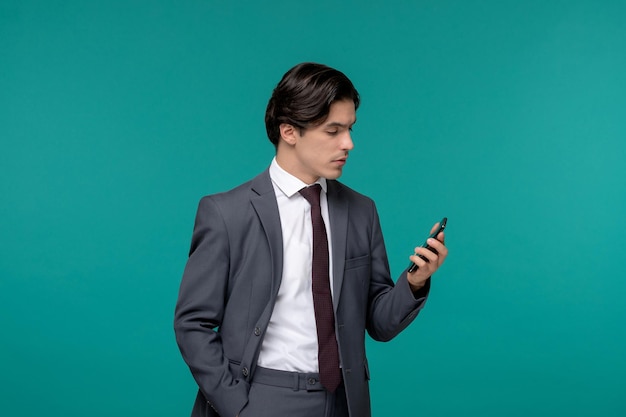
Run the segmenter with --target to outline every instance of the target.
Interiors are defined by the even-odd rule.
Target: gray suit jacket
[[[254,179],[228,192],[204,197],[199,203],[189,257],[183,276],[176,308],[174,325],[179,348],[199,387],[199,391],[191,417],[210,416],[235,417],[246,404],[249,388],[266,327],[269,321],[281,280],[283,260],[281,227],[278,208],[268,170]],[[357,417],[370,417],[369,373],[365,350],[365,330],[374,340],[387,341],[394,337],[414,319],[425,302],[430,282],[418,295],[411,292],[404,271],[395,286],[390,277],[389,267],[378,215],[373,201],[336,181],[328,181],[328,201],[333,253],[334,303],[339,350],[350,415]]]

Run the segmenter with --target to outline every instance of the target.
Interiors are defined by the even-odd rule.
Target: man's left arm
[[[371,257],[372,261],[369,294],[369,307],[367,325],[368,332],[373,339],[383,341],[392,339],[412,322],[424,306],[429,292],[431,282],[430,278],[444,262],[447,255],[447,249],[443,241],[443,232],[436,237],[442,241],[433,242],[430,246],[438,250],[438,255],[424,248],[416,248],[415,253],[426,257],[428,263],[415,255],[411,256],[411,261],[415,262],[419,268],[410,275],[406,269],[399,277],[395,285],[391,280],[386,252],[378,215],[374,206],[371,227]],[[428,255],[422,251],[429,251]]]

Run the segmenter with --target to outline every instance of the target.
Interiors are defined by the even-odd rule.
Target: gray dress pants
[[[334,394],[329,392],[319,383],[319,375],[315,373],[301,373],[281,371],[257,367],[252,380],[249,395],[249,401],[238,417],[349,417],[344,386],[342,382]]]

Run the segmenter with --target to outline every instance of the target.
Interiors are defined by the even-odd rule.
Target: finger
[[[414,263],[414,264],[418,266],[418,269],[412,273],[418,273],[416,272],[422,270],[427,266],[428,262],[426,260],[414,254],[409,257],[410,261]]]
[[[443,242],[437,239],[429,238],[426,243],[429,246],[435,251],[438,253],[447,252],[447,248]]]
[[[438,222],[436,223],[435,223],[433,227],[431,229],[430,234],[434,233],[437,229],[438,228],[440,223]]]
[[[438,258],[438,255],[431,250],[423,247],[419,247],[415,248],[415,253],[420,256],[422,256],[426,258],[426,262],[436,262]]]
[[[442,230],[436,237],[437,240],[445,244],[445,234]]]
[[[427,243],[432,249],[437,251],[438,256],[437,263],[440,266],[445,260],[448,254],[448,249],[444,244],[444,243],[439,241],[435,239],[428,239]]]

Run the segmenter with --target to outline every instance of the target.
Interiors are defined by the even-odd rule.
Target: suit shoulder
[[[250,195],[250,191],[256,188],[262,190],[266,189],[269,190],[273,190],[271,187],[271,181],[268,173],[265,171],[256,177],[245,182],[229,190],[213,194],[207,195],[201,198],[200,204],[208,204],[210,201],[218,205],[234,203],[241,203],[243,199],[249,199]]]
[[[252,201],[259,198],[264,202],[273,201],[275,205],[275,197],[270,200],[266,197],[274,196],[274,190],[267,170],[254,178],[230,190],[205,196],[200,201],[198,207],[198,213],[202,213],[210,218],[220,217],[225,223],[233,225],[241,224],[244,219],[252,218],[254,210]]]
[[[249,192],[251,184],[251,180],[244,183],[233,188],[229,190],[207,195],[203,196],[200,200],[201,204],[204,202],[212,201],[218,203],[227,201],[232,200],[236,200],[240,198]]]
[[[359,204],[371,205],[375,206],[374,200],[368,196],[361,193],[353,189],[338,181],[334,180],[327,181],[330,190],[331,188],[334,192],[350,201],[355,202]]]

